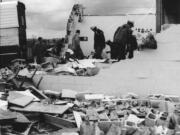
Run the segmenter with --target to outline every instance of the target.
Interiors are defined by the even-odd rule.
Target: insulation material
[[[8,29],[1,29],[0,31],[0,35],[1,39],[0,42],[0,46],[10,46],[19,45],[19,32],[18,28],[10,28]]]

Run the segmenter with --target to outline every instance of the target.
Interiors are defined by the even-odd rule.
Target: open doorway
[[[157,17],[156,22],[157,20],[157,32],[160,32],[161,28],[162,25],[165,24],[180,24],[180,1],[178,0],[157,0],[156,7]]]

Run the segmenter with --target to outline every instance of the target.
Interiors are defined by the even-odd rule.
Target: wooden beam
[[[76,128],[74,121],[66,120],[68,119],[63,119],[59,117],[51,116],[53,115],[44,114],[43,117],[43,119],[45,122],[55,126],[59,128],[64,128],[62,129],[69,128]]]
[[[69,106],[67,105],[60,105],[46,104],[37,102],[33,102],[24,108],[22,108],[14,106],[9,107],[10,110],[12,110],[20,112],[27,112],[34,113],[38,113],[47,114],[45,113],[52,114],[62,114],[69,109]]]

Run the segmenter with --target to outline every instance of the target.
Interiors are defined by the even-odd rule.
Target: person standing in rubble
[[[45,56],[46,50],[46,48],[44,44],[43,45],[43,41],[42,37],[39,37],[37,42],[35,44],[33,48],[34,56],[34,62],[38,64],[41,64],[43,61]]]
[[[91,27],[91,29],[94,33],[94,49],[95,51],[94,58],[98,59],[102,59],[102,52],[105,47],[105,39],[104,32],[98,28],[96,27]]]
[[[74,56],[78,59],[83,59],[84,58],[84,54],[83,53],[80,46],[80,36],[79,38],[80,34],[80,30],[76,30],[76,32],[73,38],[72,39],[72,46],[70,46],[70,49],[74,51]]]
[[[117,58],[119,61],[122,60],[126,59],[126,50],[128,43],[129,45],[130,38],[132,35],[132,29],[130,28],[134,27],[134,22],[130,21],[128,21],[127,24],[125,24],[119,27],[118,28],[115,33],[114,36],[113,40],[114,46],[117,46],[113,49],[118,49],[116,50],[112,50],[112,52],[118,53],[114,55],[118,57]]]

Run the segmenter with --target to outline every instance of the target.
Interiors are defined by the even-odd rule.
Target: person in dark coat
[[[39,37],[37,42],[35,44],[33,49],[34,55],[34,62],[39,63],[37,64],[41,64],[42,63],[45,56],[46,50],[46,46],[44,45],[42,37]]]
[[[80,36],[79,38],[80,34],[80,30],[76,30],[76,34],[74,36],[72,40],[72,47],[70,49],[74,51],[74,56],[78,59],[83,59],[84,57],[84,55],[80,46]]]
[[[136,36],[132,35],[132,34],[131,32],[129,39],[129,43],[127,45],[127,52],[126,53],[128,54],[128,58],[131,59],[134,57],[134,49],[135,51],[138,47],[138,45],[137,41]]]
[[[132,32],[131,28],[134,27],[134,23],[130,21],[128,21],[127,24],[125,24],[119,27],[118,28],[115,33],[114,36],[113,40],[114,46],[114,48],[111,48],[115,50],[111,50],[113,51],[111,52],[116,54],[113,54],[119,61],[122,60],[126,59],[126,50],[128,43],[129,45],[130,37],[132,36]]]
[[[91,29],[94,33],[94,49],[95,51],[94,58],[98,59],[102,59],[102,55],[101,57],[102,52],[105,47],[105,39],[104,32],[98,28],[96,27],[91,27]]]

